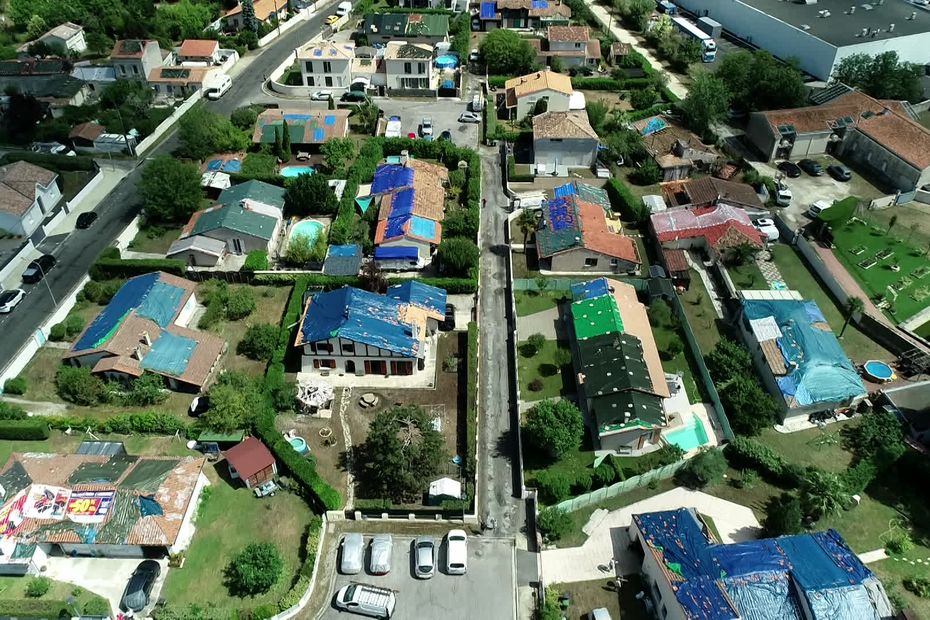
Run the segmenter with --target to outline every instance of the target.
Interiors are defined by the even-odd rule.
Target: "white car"
[[[421,122],[420,131],[422,136],[433,136],[433,126],[432,121],[430,117],[424,117]]]
[[[464,575],[467,571],[467,536],[465,531],[458,529],[450,530],[447,536],[447,542],[446,565],[447,573],[451,575]]]
[[[321,90],[313,93],[310,98],[313,101],[325,101],[329,100],[332,96],[332,92],[328,90]]]
[[[787,207],[790,205],[792,198],[792,192],[787,186],[779,182],[776,186],[775,204],[781,207]]]
[[[770,218],[760,218],[756,220],[754,227],[765,236],[768,241],[776,241],[779,239],[780,235],[779,231],[775,224],[774,220]]]
[[[474,112],[470,111],[465,111],[459,116],[458,121],[461,123],[480,123],[481,119],[480,115]]]
[[[224,74],[222,76],[215,78],[205,90],[205,96],[211,100],[216,100],[223,96],[231,87],[232,82],[230,77]]]
[[[476,62],[480,59],[480,54],[478,49],[475,48],[471,50],[468,58],[469,62]]]
[[[9,313],[21,302],[25,294],[22,289],[11,289],[0,292],[0,313]]]

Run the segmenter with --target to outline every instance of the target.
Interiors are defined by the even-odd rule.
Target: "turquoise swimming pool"
[[[297,235],[308,235],[311,245],[325,228],[325,225],[318,221],[313,219],[304,219],[294,224],[291,228],[289,235],[289,239],[293,240]]]
[[[707,444],[709,441],[707,433],[702,421],[696,416],[692,415],[688,424],[671,432],[662,434],[669,443],[676,445],[686,452]]]
[[[311,174],[315,173],[315,169],[311,166],[285,166],[280,169],[279,174],[284,177],[291,178],[304,174]]]

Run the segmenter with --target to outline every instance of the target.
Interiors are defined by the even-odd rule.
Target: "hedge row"
[[[254,284],[287,286],[299,282],[304,282],[306,287],[321,287],[328,291],[348,286],[360,287],[361,283],[360,278],[353,276],[328,276],[307,274],[295,272],[284,272],[271,274],[257,274],[253,280]],[[415,279],[421,283],[444,289],[448,294],[469,294],[477,292],[477,280],[472,278],[425,277]],[[390,286],[410,282],[410,278],[391,277],[387,281]]]
[[[478,356],[478,325],[473,321],[468,324],[466,353],[467,357],[466,392],[466,466],[462,476],[468,481],[472,480],[476,471],[475,456],[476,452],[477,430],[478,396],[478,371],[479,367]]]
[[[49,438],[50,434],[48,425],[44,419],[40,418],[36,419],[14,420],[6,420],[0,421],[0,440],[45,440]]]
[[[179,276],[183,276],[186,269],[186,264],[183,260],[165,259],[131,259],[109,258],[100,258],[91,266],[89,274],[92,279],[98,281],[120,278],[127,278],[157,271],[162,271]]]
[[[178,432],[185,436],[191,433],[195,433],[194,426],[188,424],[171,414],[155,412],[146,412],[115,415],[108,418],[73,416],[48,416],[42,418],[42,422],[53,429],[65,431],[69,428],[82,431],[88,429],[95,433],[111,433],[127,435],[134,434],[173,435]]]
[[[50,599],[0,599],[0,617],[13,617],[22,619],[31,618],[70,618],[74,615],[75,607],[66,601]],[[112,613],[108,604],[105,600],[95,598],[84,605],[80,615],[108,616]]]
[[[621,219],[629,221],[641,222],[648,218],[649,214],[641,199],[637,198],[625,184],[614,178],[610,178],[606,184],[606,188],[613,210],[620,213]]]
[[[316,559],[317,550],[322,530],[322,521],[320,517],[314,516],[308,526],[304,550],[304,560],[299,572],[299,577],[288,592],[278,602],[278,613],[283,612],[298,604],[300,599],[309,587]]]
[[[249,252],[240,271],[250,272],[267,270],[269,267],[268,255],[266,251],[262,250],[256,250]]]
[[[624,117],[627,122],[633,122],[654,116],[662,113],[671,107],[671,103],[662,102],[654,105],[648,108],[641,110],[626,112]]]
[[[738,436],[727,445],[724,453],[729,463],[736,469],[752,469],[758,472],[763,477],[776,484],[795,488],[799,485],[804,473],[804,468],[786,461],[782,456],[766,445],[754,439]]]
[[[55,171],[95,171],[97,168],[93,158],[89,156],[79,155],[70,157],[40,153],[36,153],[29,151],[6,152],[1,161],[5,164],[20,161],[25,161]]]
[[[293,279],[293,287],[282,319],[277,343],[266,372],[265,383],[265,388],[269,391],[280,388],[285,382],[285,369],[284,362],[292,340],[292,328],[299,320],[303,309],[302,304],[303,296],[313,278],[309,275]]]
[[[265,174],[245,174],[240,172],[238,173],[229,173],[230,180],[233,184],[237,184],[252,180],[264,182],[273,185],[284,187],[286,182],[286,178],[280,175],[274,174],[269,175]]]

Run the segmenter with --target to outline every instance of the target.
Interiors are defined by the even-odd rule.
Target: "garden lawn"
[[[652,330],[660,353],[667,341],[676,335],[681,339],[684,349],[671,359],[661,359],[664,372],[669,373],[681,373],[689,400],[692,404],[710,400],[704,398],[696,379],[699,374],[683,333],[679,330],[674,330],[667,326],[657,327]]]
[[[757,263],[753,259],[749,259],[742,265],[725,267],[737,289],[741,290],[766,289],[768,288],[766,281]]]
[[[835,255],[872,299],[889,296],[888,287],[894,285],[898,295],[891,309],[884,311],[896,322],[904,321],[930,305],[930,262],[926,255],[926,248],[921,249],[907,244],[908,230],[903,228],[895,228],[888,234],[887,227],[876,229],[863,222],[850,221],[834,230]],[[884,260],[878,260],[875,255],[884,250],[893,251],[893,256]],[[875,259],[876,265],[866,269],[857,264],[866,259]],[[899,264],[900,272],[893,272],[890,266],[895,263]],[[926,273],[919,278],[921,267]]]
[[[692,270],[690,286],[684,294],[680,296],[684,311],[702,353],[709,353],[721,338],[721,321],[717,315],[711,299],[698,273]]]
[[[570,299],[570,291],[545,291],[541,292],[535,291],[515,291],[514,294],[516,305],[517,316],[525,316],[553,308],[557,306],[562,300]]]
[[[128,249],[134,252],[159,254],[164,256],[173,242],[179,238],[182,226],[178,225],[176,226],[154,226],[146,228],[141,228],[135,237],[130,243]]]
[[[904,588],[903,583],[904,579],[916,577],[930,578],[930,569],[926,563],[930,558],[930,551],[924,547],[916,547],[903,558],[891,558],[867,565],[881,580],[890,595],[895,594],[901,597],[907,606],[917,613],[919,618],[930,618],[930,599],[921,598]],[[917,563],[916,560],[922,560],[924,563]]]
[[[770,427],[763,430],[758,440],[780,453],[790,463],[801,463],[818,467],[825,470],[840,473],[846,470],[851,465],[852,455],[843,446],[841,432],[843,428],[855,423],[851,419],[826,426],[823,430],[817,428],[791,433],[780,433]]]
[[[302,498],[281,490],[274,497],[256,498],[253,492],[237,483],[235,487],[231,486],[226,475],[226,464],[221,462],[204,470],[210,479],[209,495],[200,506],[195,519],[196,531],[183,568],[169,570],[161,595],[171,605],[201,604],[208,600],[218,608],[231,609],[276,603],[289,589],[296,577],[301,559],[301,541],[313,514]],[[231,595],[224,584],[224,571],[234,556],[248,544],[268,542],[275,544],[286,565],[277,583],[267,593],[247,599]]]
[[[38,599],[30,599],[26,594],[26,589],[33,577],[5,577],[0,577],[0,600],[6,601],[27,600],[29,605],[34,602],[40,604],[44,601],[60,601],[66,604],[71,603],[71,608],[78,611],[83,611],[86,607],[89,615],[98,615],[102,611],[110,607],[108,602],[102,597],[85,589],[70,583],[52,580],[48,592]],[[73,602],[68,600],[73,598]]]
[[[798,291],[805,300],[815,301],[823,313],[833,331],[839,335],[844,323],[843,313],[793,248],[785,245],[775,245],[770,250],[785,283],[790,289]],[[871,339],[855,325],[851,323],[840,342],[850,359],[859,364],[870,359],[876,359],[889,361],[896,358],[893,354]]]
[[[572,376],[572,366],[571,362],[560,368],[556,366],[554,360],[555,352],[561,348],[569,351],[567,343],[549,340],[536,355],[529,357],[524,356],[521,348],[526,342],[520,342],[518,348],[518,364],[519,380],[522,401],[533,401],[572,394],[576,391]],[[538,391],[529,390],[529,383],[538,378],[542,383],[542,389]]]

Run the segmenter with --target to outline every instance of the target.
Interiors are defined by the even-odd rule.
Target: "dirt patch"
[[[628,92],[623,92],[600,90],[581,90],[585,97],[586,102],[596,101],[607,105],[610,110],[615,111],[628,111],[633,109],[628,99],[629,95]]]
[[[333,403],[332,418],[324,419],[301,415],[280,415],[276,420],[276,428],[283,432],[294,430],[295,434],[305,439],[310,449],[310,453],[316,462],[316,468],[321,477],[341,494],[346,494],[347,474],[344,464],[346,446],[344,440],[343,431],[338,414],[342,388],[336,388],[336,398]],[[324,436],[328,436],[330,441],[324,441]]]

